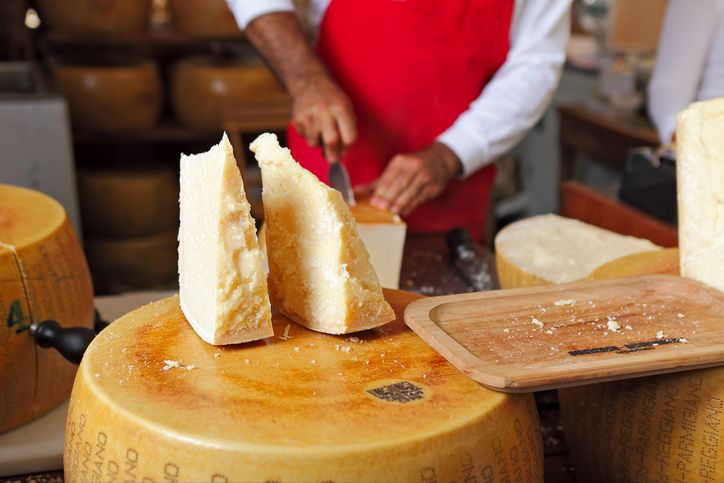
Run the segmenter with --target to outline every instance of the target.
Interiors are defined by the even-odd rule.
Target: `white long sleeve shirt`
[[[557,86],[562,66],[565,60],[565,48],[569,35],[569,16],[571,0],[516,0],[510,31],[510,49],[506,60],[480,94],[449,128],[438,137],[438,141],[444,143],[454,151],[461,160],[464,177],[491,163],[500,155],[514,147],[543,114]],[[281,11],[293,11],[293,0],[226,0],[241,28],[245,28],[253,19],[264,14]],[[309,12],[311,25],[317,29],[331,0],[311,0]]]
[[[676,125],[676,115],[694,101],[702,101],[724,96],[724,2],[720,0],[670,0],[659,40],[657,64],[648,87],[648,111],[664,143],[672,139]]]

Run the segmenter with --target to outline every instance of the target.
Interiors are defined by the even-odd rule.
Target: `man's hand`
[[[444,144],[436,142],[424,149],[415,153],[399,154],[392,158],[382,175],[368,190],[374,189],[371,201],[372,205],[382,209],[388,209],[396,213],[406,215],[423,203],[439,195],[446,187],[450,180],[461,172],[462,166],[460,160],[454,152]]]
[[[356,123],[352,106],[347,96],[334,82],[307,40],[295,14],[291,12],[273,12],[256,18],[247,27],[245,31],[246,35],[267,60],[284,83],[293,100],[293,122],[295,127],[311,146],[318,146],[321,138],[326,158],[331,162],[337,161],[357,138]]]
[[[305,138],[310,146],[315,147],[322,141],[325,155],[329,162],[337,162],[344,154],[349,146],[355,141],[357,136],[356,123],[352,107],[348,98],[340,88],[325,73],[308,76],[296,84],[292,92],[293,100],[293,124],[299,134]]]

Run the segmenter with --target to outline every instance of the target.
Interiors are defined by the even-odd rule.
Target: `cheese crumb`
[[[298,347],[294,347],[294,351],[298,351],[301,349]]]
[[[677,317],[680,318],[680,319],[685,317],[686,316],[682,313],[677,313]]]
[[[279,339],[284,340],[288,340],[292,338],[289,334],[290,328],[291,326],[292,325],[288,324],[285,329],[284,334],[281,336],[279,336]]]
[[[539,320],[537,318],[533,317],[532,320],[532,324],[536,325],[540,328],[542,328],[544,327],[544,323],[543,323]]]
[[[546,331],[547,334],[552,335],[554,334],[553,330],[550,330],[550,329]]]
[[[626,325],[625,328],[627,330],[633,330],[633,327],[630,325]]]
[[[659,339],[663,339],[665,336],[664,332],[661,330],[659,330],[656,334],[656,338]]]
[[[606,330],[603,334],[604,336],[608,336],[608,332]]]
[[[573,299],[562,299],[554,302],[555,307],[556,306],[563,306],[574,305],[577,301]]]
[[[165,365],[162,369],[162,370],[167,371],[171,369],[172,368],[176,368],[180,367],[180,365],[178,361],[174,360],[165,360],[163,361]]]
[[[503,331],[505,333],[509,333],[510,331],[510,329],[508,328],[504,328]]]
[[[344,352],[350,352],[352,348],[349,346],[345,346],[347,345],[343,346],[342,345],[341,350]]]
[[[214,357],[216,358],[220,357],[221,354],[217,352],[218,353],[214,353]]]
[[[621,329],[621,325],[617,322],[613,320],[608,320],[607,324],[607,328],[613,332],[617,332]]]
[[[192,370],[196,367],[195,366],[194,364],[192,364],[185,366],[185,369],[188,370]]]
[[[358,337],[354,336],[350,337],[349,336],[348,340],[353,343],[360,343],[361,341]]]

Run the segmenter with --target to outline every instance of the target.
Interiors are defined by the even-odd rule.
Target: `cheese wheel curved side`
[[[496,265],[499,282],[501,289],[523,288],[541,286],[552,285],[553,282],[540,277],[526,271],[511,262],[502,254],[501,250],[496,250]]]
[[[724,481],[724,429],[724,367],[558,390],[562,411],[566,438],[572,453],[577,472],[582,482],[613,481]],[[660,273],[678,274],[678,249],[667,249],[653,252],[638,254],[616,260],[595,270],[589,278],[593,280]]]
[[[49,197],[27,189],[0,184],[0,225],[5,228],[0,235],[0,243],[4,250],[2,275],[10,274],[11,285],[3,285],[3,303],[0,307],[0,320],[10,322],[2,324],[7,344],[0,344],[0,370],[4,381],[0,386],[15,387],[13,391],[3,392],[4,417],[0,419],[0,432],[16,427],[53,409],[68,397],[77,367],[65,360],[56,350],[37,348],[28,332],[30,324],[54,319],[63,327],[92,327],[94,318],[92,285],[86,261],[77,237],[59,203]],[[33,387],[32,397],[28,397],[29,387]],[[30,362],[28,354],[32,354],[34,362]]]
[[[178,307],[177,296],[144,306],[115,321],[95,339],[81,364],[70,401],[64,456],[66,481],[108,480],[239,481],[325,481],[348,482],[411,481],[543,481],[543,456],[538,417],[532,396],[504,394],[483,388],[461,374],[399,321],[352,337],[332,336],[309,331],[276,314],[274,320],[276,337],[249,344],[225,347],[208,346],[195,335]],[[405,305],[416,296],[388,290],[385,294],[400,318]]]

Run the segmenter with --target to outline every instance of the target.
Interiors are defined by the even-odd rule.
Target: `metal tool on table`
[[[451,251],[454,267],[473,291],[479,291],[490,290],[492,280],[488,265],[475,248],[472,237],[468,230],[459,227],[451,230],[447,233],[446,238],[447,244]]]

